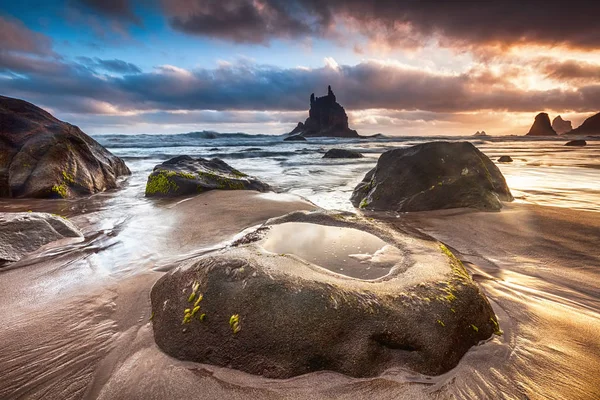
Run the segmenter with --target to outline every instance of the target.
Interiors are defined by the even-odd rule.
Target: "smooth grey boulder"
[[[59,120],[39,107],[25,101],[8,97],[0,96],[0,197],[70,198],[89,195],[117,187],[117,177],[131,174],[123,160],[115,156],[77,127]]]
[[[62,239],[84,237],[78,228],[68,220],[62,217],[47,213],[29,212],[20,212],[16,213],[0,213],[0,265],[7,262],[13,262],[18,261],[26,254],[32,252],[49,243]]]
[[[334,148],[329,150],[324,154],[323,158],[363,158],[364,156],[360,152],[352,150],[344,149],[338,149]]]
[[[176,157],[156,166],[148,178],[145,193],[147,197],[171,197],[196,194],[211,190],[254,190],[262,192],[272,190],[268,185],[255,178],[236,170],[223,161],[217,158],[209,160],[202,158],[194,159],[189,156],[184,155]]]
[[[385,152],[381,155],[375,168],[368,172],[361,183],[357,185],[351,197],[352,204],[356,207],[372,210],[382,210],[404,212],[467,207],[485,210],[499,210],[502,206],[501,201],[512,201],[513,197],[500,170],[490,159],[469,142],[430,142],[402,149],[396,149]]]
[[[164,352],[176,358],[232,368],[272,378],[287,378],[315,371],[330,370],[356,377],[375,376],[390,368],[408,368],[423,374],[440,374],[454,367],[469,348],[499,332],[498,322],[487,300],[456,257],[442,244],[434,240],[412,236],[349,214],[333,214],[296,212],[267,222],[265,226],[236,242],[234,246],[187,262],[159,279],[151,290],[152,320],[155,341]],[[357,229],[377,236],[403,253],[403,260],[392,268],[386,276],[373,280],[363,280],[336,273],[293,254],[272,253],[262,248],[265,235],[276,226],[290,221]]]

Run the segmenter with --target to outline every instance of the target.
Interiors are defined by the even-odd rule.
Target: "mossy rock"
[[[123,160],[115,156],[77,127],[57,119],[42,109],[22,100],[0,96],[0,183],[0,197],[70,198],[89,195],[118,187],[118,177],[131,174]]]
[[[487,300],[459,261],[446,246],[425,236],[416,237],[346,214],[296,212],[268,221],[265,226],[238,241],[230,248],[189,261],[162,277],[151,290],[154,337],[159,348],[176,358],[232,368],[273,378],[286,378],[321,370],[330,370],[356,377],[376,376],[391,368],[407,368],[419,373],[438,375],[454,367],[469,348],[499,332],[498,322]],[[373,234],[402,251],[405,259],[384,276],[374,280],[363,280],[336,273],[294,255],[269,253],[260,245],[272,226],[287,222],[297,222],[353,228]]]
[[[270,187],[266,184],[233,168],[220,159],[216,158],[209,160],[201,158],[195,159],[186,155],[176,157],[156,166],[148,178],[145,193],[147,197],[172,197],[196,194],[215,189],[224,190],[254,190],[262,192],[269,191]]]
[[[468,207],[482,210],[495,211],[500,210],[502,206],[501,201],[512,201],[513,197],[500,170],[489,158],[469,142],[431,142],[407,148],[390,150],[382,154],[375,168],[368,172],[361,183],[357,185],[351,197],[351,201],[355,207],[378,210],[405,212]]]

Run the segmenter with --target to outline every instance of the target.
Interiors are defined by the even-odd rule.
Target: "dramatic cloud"
[[[51,48],[52,44],[50,39],[44,35],[33,31],[28,28],[20,21],[0,16],[0,52],[16,52],[29,53],[41,55],[48,55],[52,54]]]
[[[96,58],[83,57],[79,57],[78,60],[83,64],[91,68],[97,68],[105,70],[111,72],[122,74],[133,74],[142,72],[140,68],[134,64],[126,62],[122,60],[116,59],[107,60]]]
[[[600,29],[595,29],[600,11],[600,3],[583,0],[572,0],[566,5],[561,1],[529,1],[525,2],[509,1],[470,2],[410,1],[399,2],[395,0],[367,1],[361,0],[330,0],[326,1],[298,0],[162,0],[163,7],[173,27],[188,33],[216,37],[241,42],[265,42],[271,39],[307,36],[320,36],[331,33],[335,24],[352,31],[357,31],[374,40],[407,46],[432,38],[438,39],[442,44],[451,47],[470,46],[476,44],[510,45],[528,43],[539,43],[547,45],[565,45],[596,50],[600,45]]]
[[[7,78],[0,78],[0,90],[4,93],[17,93],[29,98],[52,99],[52,103],[67,110],[82,109],[82,98],[93,100],[90,112],[114,112],[98,102],[104,102],[121,111],[160,110],[254,110],[298,111],[307,109],[310,92],[323,93],[328,85],[332,85],[340,102],[349,110],[373,109],[418,110],[441,113],[470,112],[485,110],[520,112],[536,112],[542,110],[589,112],[600,109],[600,85],[593,84],[576,89],[524,90],[508,82],[469,71],[461,74],[441,74],[400,65],[370,61],[353,66],[337,65],[313,69],[299,68],[286,69],[244,62],[237,64],[223,64],[216,68],[188,70],[168,65],[158,67],[154,71],[120,76],[101,76],[80,64],[59,64],[48,70],[38,67],[31,61],[22,72],[28,76],[17,75]]]
[[[540,70],[548,77],[555,80],[580,82],[578,81],[593,81],[600,82],[600,64],[591,63],[574,60],[558,61],[554,60],[543,63]]]
[[[138,24],[140,23],[140,19],[134,14],[132,1],[126,0],[72,0],[72,4],[76,7],[85,10],[90,10],[107,17],[122,20],[126,20]]]

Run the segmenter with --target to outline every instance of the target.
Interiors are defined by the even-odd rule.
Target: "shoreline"
[[[593,232],[600,230],[600,213],[523,204],[507,204],[501,212],[489,213],[458,209],[404,214],[399,216],[371,215],[382,222],[434,236],[454,249],[490,300],[505,333],[471,349],[451,372],[431,378],[406,371],[390,371],[372,379],[353,379],[327,370],[284,380],[267,379],[224,368],[176,360],[162,353],[154,343],[150,319],[149,291],[154,282],[163,274],[153,267],[158,263],[175,265],[183,258],[198,255],[198,249],[226,242],[246,228],[260,224],[267,219],[299,209],[315,209],[313,205],[285,195],[214,191],[187,200],[161,202],[108,229],[90,215],[74,216],[75,222],[88,223],[87,233],[98,227],[99,236],[71,246],[62,254],[57,247],[47,251],[49,258],[39,257],[38,263],[0,272],[0,299],[4,306],[0,316],[9,328],[0,332],[0,340],[7,344],[0,365],[5,378],[0,385],[0,397],[34,397],[42,393],[57,397],[121,399],[191,397],[201,386],[205,398],[446,398],[493,397],[501,391],[507,396],[556,399],[570,395],[594,399],[600,380],[594,372],[600,369],[600,324],[600,302],[597,297],[600,274],[600,256],[595,247]],[[155,224],[162,220],[173,221],[159,230]],[[559,238],[564,248],[555,245]]]

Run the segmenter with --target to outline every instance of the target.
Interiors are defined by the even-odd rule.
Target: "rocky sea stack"
[[[535,117],[535,121],[529,131],[526,135],[529,136],[556,136],[557,134],[550,123],[549,117],[547,113],[540,113]]]
[[[62,239],[83,237],[82,233],[68,220],[59,216],[46,213],[30,212],[18,212],[16,213],[0,213],[0,267],[3,263],[19,261],[26,253],[32,252],[49,243]]]
[[[467,207],[485,210],[499,210],[502,206],[501,201],[512,201],[513,197],[500,170],[489,158],[469,142],[431,142],[407,148],[391,150],[383,153],[379,159],[377,164],[355,188],[351,198],[352,204],[356,207],[373,210],[385,210],[403,212]]]
[[[588,118],[577,128],[566,133],[571,135],[600,135],[600,112]]]
[[[316,371],[330,370],[356,377],[375,376],[390,368],[408,368],[420,373],[432,375],[443,373],[454,367],[469,348],[499,332],[498,322],[488,301],[468,274],[460,261],[442,244],[378,225],[351,214],[330,214],[319,212],[295,212],[268,222],[227,249],[189,261],[161,278],[151,290],[152,320],[155,341],[162,350],[176,358],[227,367],[272,378],[287,378]],[[393,249],[399,258],[380,279],[366,280],[348,276],[338,269],[335,273],[327,262],[317,263],[292,252],[267,250],[270,241],[281,242],[277,229],[285,230],[289,237],[283,239],[287,246],[307,239],[300,234],[308,229],[348,230],[347,238],[364,237],[381,241],[384,249]],[[361,255],[375,259],[376,253]],[[334,245],[343,248],[344,242]]]
[[[562,119],[562,118],[559,114],[552,122],[552,127],[557,134],[563,134],[572,130],[572,125],[571,121],[567,121]]]
[[[201,158],[195,159],[189,156],[183,155],[168,160],[156,166],[148,178],[145,193],[147,197],[171,197],[198,194],[207,191],[216,189],[225,190],[254,190],[262,192],[269,191],[271,187],[259,180],[233,168],[223,161],[217,158],[209,160]]]
[[[299,135],[305,137],[345,137],[356,138],[360,137],[356,131],[349,128],[348,123],[348,118],[344,109],[336,100],[336,97],[329,85],[327,95],[322,97],[315,97],[314,92],[310,97],[310,105],[309,116],[304,123],[299,122],[297,126],[289,135]]]
[[[67,198],[92,194],[117,187],[117,177],[131,173],[123,161],[115,156],[77,127],[57,119],[39,107],[22,100],[0,96],[0,197]]]

